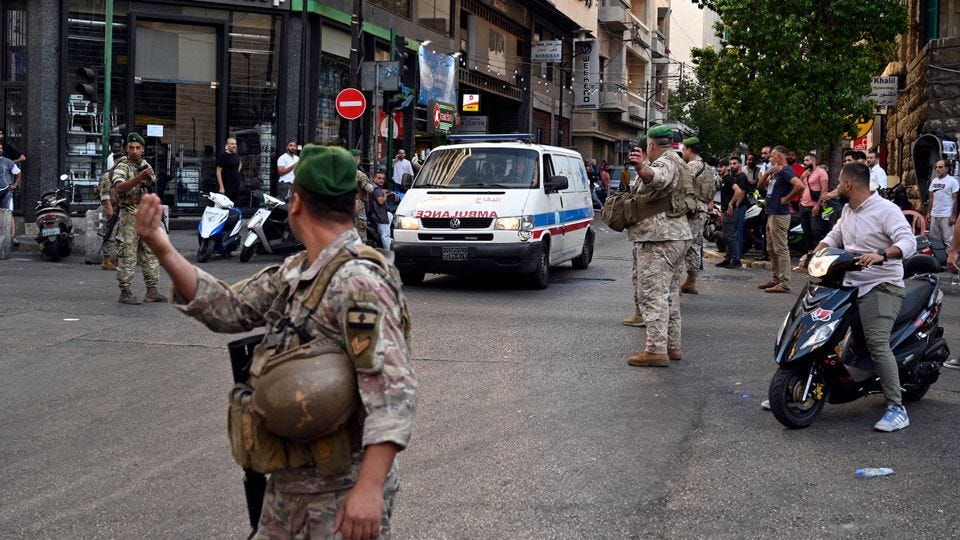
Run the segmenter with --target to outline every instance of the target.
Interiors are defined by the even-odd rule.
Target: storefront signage
[[[599,88],[600,82],[599,43],[593,39],[574,40],[574,49],[576,56],[574,63],[575,67],[574,72],[576,79],[574,110],[594,110],[599,108],[600,96]]]
[[[404,117],[402,112],[397,111],[392,113],[393,125],[393,136],[395,140],[404,138],[403,123],[404,125]],[[380,136],[385,138],[389,136],[389,129],[390,127],[387,118],[387,112],[381,109],[379,112],[378,124]]]
[[[873,77],[871,86],[872,90],[868,97],[877,107],[890,106],[896,106],[898,79],[895,75],[890,77]]]
[[[463,94],[462,107],[462,112],[479,112],[480,100],[480,94]]]
[[[428,132],[444,134],[448,133],[458,122],[459,116],[455,105],[432,100],[428,105],[427,111],[428,113],[427,122]]]
[[[457,131],[460,133],[486,133],[488,129],[488,116],[462,116],[460,126]]]
[[[562,60],[562,40],[548,40],[544,41],[532,42],[531,59],[534,62],[558,62]]]
[[[147,124],[147,137],[158,137],[163,138],[164,126],[159,124]]]
[[[449,55],[440,53],[430,50],[425,47],[420,47],[418,53],[420,77],[419,104],[426,105],[432,100],[447,103],[457,103],[456,59]]]

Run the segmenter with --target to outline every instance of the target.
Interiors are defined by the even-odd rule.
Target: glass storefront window
[[[440,34],[449,35],[450,31],[451,0],[417,0],[417,9],[416,13],[417,19],[420,24],[432,29]]]
[[[408,18],[410,7],[409,0],[370,0],[370,3],[397,14]]]
[[[336,112],[335,99],[340,90],[349,86],[349,59],[326,53],[322,53],[321,66],[319,72],[319,95],[317,107],[317,124],[315,140],[321,144],[328,145],[346,145],[348,134],[348,122],[343,120]]]

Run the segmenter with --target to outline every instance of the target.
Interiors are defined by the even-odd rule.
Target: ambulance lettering
[[[498,218],[497,213],[492,210],[488,211],[484,210],[474,210],[470,211],[464,210],[460,210],[452,212],[448,210],[417,210],[415,214],[416,218],[451,218],[455,217],[462,218]]]

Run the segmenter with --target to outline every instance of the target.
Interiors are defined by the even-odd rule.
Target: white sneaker
[[[875,424],[874,429],[880,431],[887,432],[891,432],[899,430],[909,426],[910,424],[906,409],[901,405],[888,405],[882,418]]]
[[[960,369],[960,357],[956,357],[958,358],[951,359],[944,362],[943,367],[953,369]]]
[[[771,410],[771,407],[769,399],[768,399],[761,401],[761,408],[768,411]]]

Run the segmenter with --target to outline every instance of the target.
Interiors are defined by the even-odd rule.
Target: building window
[[[336,112],[335,99],[340,90],[349,86],[349,59],[323,52],[321,59],[321,66],[319,72],[319,91],[317,115],[316,141],[325,145],[347,145],[348,129],[348,122],[343,120]]]
[[[441,34],[449,35],[451,30],[450,20],[451,6],[451,0],[417,0],[417,10],[416,15],[419,23]]]
[[[400,15],[404,17],[409,17],[410,9],[409,0],[371,0],[371,4],[376,5],[384,9]]]

